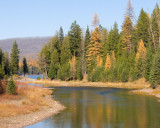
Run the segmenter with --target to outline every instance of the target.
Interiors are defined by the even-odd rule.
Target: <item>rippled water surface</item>
[[[130,90],[125,89],[107,88],[100,88],[78,87],[57,87],[53,89],[54,93],[53,99],[60,101],[65,107],[66,105],[66,109],[60,113],[42,121],[25,128],[160,128],[160,104],[155,97],[149,96],[144,96],[130,93]]]

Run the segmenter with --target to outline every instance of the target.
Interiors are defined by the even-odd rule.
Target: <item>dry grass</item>
[[[120,82],[116,83],[110,82],[102,83],[104,82],[95,82],[79,81],[68,81],[52,80],[54,81],[48,80],[40,80],[32,81],[28,81],[28,83],[32,83],[43,84],[47,87],[47,86],[51,87],[49,86],[84,86],[99,87],[109,87],[124,88],[136,88],[140,89],[143,88],[147,88],[151,85],[147,82],[146,83],[144,78],[138,80],[137,81],[124,83]]]
[[[16,82],[17,88],[17,95],[1,94],[0,97],[0,117],[12,116],[24,114],[31,113],[36,111],[46,106],[49,106],[48,102],[46,98],[46,96],[48,96],[52,94],[52,92],[53,91],[49,90],[34,86],[29,86],[24,83],[18,82]],[[3,83],[3,88],[6,88],[6,84],[3,80],[2,85]]]

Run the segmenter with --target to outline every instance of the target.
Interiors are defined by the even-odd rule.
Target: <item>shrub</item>
[[[41,80],[41,79],[38,75],[37,80]]]
[[[11,77],[8,82],[7,86],[7,90],[6,90],[8,94],[16,94],[16,86],[14,81],[12,77]]]

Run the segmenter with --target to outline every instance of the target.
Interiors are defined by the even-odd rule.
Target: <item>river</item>
[[[109,88],[87,87],[54,87],[54,93],[53,98],[61,103],[67,108],[58,114],[46,119],[42,121],[26,127],[24,128],[156,128],[160,127],[160,104],[158,101],[158,99],[152,96],[149,96],[134,94],[130,92],[132,90],[125,89]]]

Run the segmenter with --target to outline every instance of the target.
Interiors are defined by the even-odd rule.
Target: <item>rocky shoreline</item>
[[[0,128],[22,128],[24,127],[38,122],[44,120],[44,119],[49,117],[60,112],[61,111],[65,109],[66,108],[57,101],[53,100],[54,99],[50,96],[48,96],[47,95],[46,100],[48,100],[48,102],[49,106],[45,106],[39,110],[35,112],[28,114],[21,115],[9,117],[6,117],[0,118]]]

